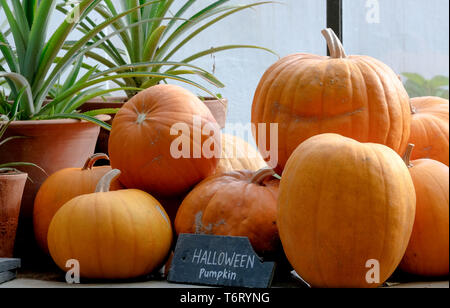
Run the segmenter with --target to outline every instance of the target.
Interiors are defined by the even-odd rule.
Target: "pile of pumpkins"
[[[109,157],[101,154],[89,158],[84,168],[62,170],[50,176],[41,188],[35,201],[34,224],[37,241],[61,269],[66,270],[66,260],[75,259],[80,262],[81,276],[87,278],[125,279],[146,275],[160,268],[170,254],[177,233],[190,233],[237,236],[248,236],[257,254],[266,255],[281,249],[294,269],[306,282],[315,287],[377,287],[384,283],[398,267],[409,273],[426,276],[440,276],[449,274],[449,104],[447,100],[433,97],[410,99],[397,75],[386,65],[368,56],[347,56],[341,43],[331,29],[322,31],[330,51],[330,57],[307,54],[294,54],[281,59],[266,71],[256,91],[252,109],[252,123],[278,124],[278,144],[276,164],[268,167],[257,150],[241,139],[207,129],[215,124],[213,116],[199,98],[179,86],[158,85],[141,92],[124,105],[114,119],[109,144]],[[368,262],[375,260],[380,267],[376,282],[367,280]],[[255,138],[262,150],[270,141],[270,133],[263,139],[255,130]],[[93,167],[98,159],[110,159],[111,167]],[[181,147],[188,147],[189,155],[173,156]],[[181,124],[186,129],[174,135],[173,127]],[[204,148],[223,155],[203,155]]]

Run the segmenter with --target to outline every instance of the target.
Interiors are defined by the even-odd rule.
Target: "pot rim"
[[[87,101],[82,105],[86,104],[88,105],[91,104],[124,104],[130,100],[131,99],[126,96],[118,96],[114,97],[110,97],[107,101],[105,101],[101,99],[92,99],[88,101]],[[211,96],[203,97],[205,96],[197,96],[200,98],[205,101],[210,102],[216,101],[219,102],[228,102],[228,99],[224,97],[224,98],[219,99]]]
[[[83,123],[87,123],[95,125],[95,124],[84,120],[70,119],[53,119],[51,120],[30,120],[12,121],[10,125],[12,126],[10,127],[19,126],[24,126],[43,125],[51,125],[70,124]],[[111,119],[111,116],[107,115],[100,115],[95,117],[96,118],[102,121],[107,121]]]
[[[28,173],[20,171],[21,170],[16,170],[16,171],[8,173],[4,173],[0,171],[0,178],[17,177],[28,177]]]

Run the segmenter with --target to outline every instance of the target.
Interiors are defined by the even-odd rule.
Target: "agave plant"
[[[169,79],[176,79],[192,83],[188,76],[193,75],[201,77],[219,88],[225,86],[212,74],[190,63],[196,59],[222,51],[240,48],[253,48],[275,53],[268,49],[261,47],[249,45],[229,45],[210,48],[196,52],[187,58],[177,62],[172,59],[180,49],[199,34],[218,22],[229,16],[244,10],[273,2],[269,1],[257,2],[245,5],[225,6],[229,0],[209,1],[209,5],[196,12],[191,16],[185,17],[196,0],[184,1],[180,7],[180,1],[176,1],[179,9],[175,9],[175,0],[146,1],[142,0],[105,0],[93,9],[106,20],[116,19],[109,27],[121,39],[121,46],[116,46],[110,39],[112,35],[108,35],[103,31],[93,38],[91,43],[99,45],[97,49],[85,54],[108,68],[99,75],[110,74],[117,74],[121,77],[121,81],[114,80],[120,87],[137,88],[147,88]],[[80,25],[79,30],[86,34],[93,30],[96,23],[88,17]],[[118,19],[116,17],[143,4],[151,4],[133,11],[124,18]],[[127,93],[130,98],[137,92],[129,89]],[[58,6],[59,11],[67,13],[63,6]],[[76,42],[72,42],[65,48],[71,48]],[[130,76],[129,73],[133,73],[138,76]]]
[[[434,96],[441,97],[447,99],[449,98],[449,88],[448,90],[449,82],[449,78],[444,76],[436,76],[428,80],[419,74],[415,73],[403,73],[402,75],[406,78],[405,87],[411,98],[412,97]]]
[[[123,18],[159,1],[149,1],[140,5],[134,6],[92,27],[78,40],[68,46],[68,37],[78,26],[83,27],[86,21],[90,21],[88,15],[96,9],[102,0],[80,0],[69,6],[70,11],[66,11],[66,18],[56,29],[51,36],[47,39],[50,18],[57,6],[62,11],[61,6],[57,5],[55,0],[38,1],[34,0],[0,0],[0,4],[7,19],[13,44],[9,44],[8,33],[0,32],[0,50],[3,60],[0,59],[0,79],[6,80],[9,90],[8,101],[1,104],[4,114],[19,120],[36,120],[66,118],[71,118],[85,120],[96,123],[106,129],[110,129],[109,125],[94,117],[103,113],[115,113],[116,109],[101,109],[82,114],[76,111],[83,104],[90,99],[117,91],[139,91],[143,88],[136,86],[131,86],[117,82],[119,86],[112,89],[105,89],[101,87],[107,81],[140,77],[153,77],[157,75],[152,73],[130,71],[114,74],[99,71],[98,66],[90,67],[83,63],[83,57],[90,55],[93,49],[109,44],[108,39],[123,32],[116,31],[107,37],[103,37],[103,31]],[[208,92],[206,88],[198,84],[177,76],[164,76],[188,82]],[[64,73],[66,77],[62,82],[61,79]]]

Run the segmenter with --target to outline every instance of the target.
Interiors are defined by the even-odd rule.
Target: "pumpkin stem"
[[[417,109],[412,105],[414,104],[410,103],[411,109],[411,114],[413,115],[417,114]]]
[[[256,172],[253,176],[250,182],[253,184],[261,185],[262,183],[266,178],[274,176],[275,174],[274,170],[270,168],[265,168]]]
[[[346,58],[347,56],[345,52],[344,48],[341,42],[335,33],[331,28],[327,28],[327,29],[322,30],[322,33],[325,38],[326,39],[331,58],[337,59],[342,58]]]
[[[414,144],[409,144],[407,148],[406,152],[403,158],[404,161],[408,168],[412,168],[413,166],[413,164],[411,162],[411,157],[413,150],[415,146]]]
[[[88,158],[83,167],[82,170],[85,170],[92,169],[95,164],[98,160],[104,159],[109,161],[110,160],[108,156],[108,155],[101,153],[97,153],[99,154],[95,154]]]
[[[120,170],[116,169],[110,171],[103,176],[98,183],[95,191],[96,193],[105,192],[109,192],[110,190],[111,183],[120,176],[121,172]]]

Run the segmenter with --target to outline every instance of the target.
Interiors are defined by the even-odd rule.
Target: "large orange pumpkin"
[[[142,191],[133,189],[129,190],[109,191],[111,180],[121,173],[117,170],[112,170],[101,179],[95,193],[79,196],[65,204],[55,215],[50,225],[48,235],[48,244],[51,256],[55,262],[62,270],[67,271],[66,264],[68,260],[78,260],[80,267],[80,274],[82,278],[99,279],[128,279],[142,276],[152,272],[162,265],[169,253],[172,240],[172,231],[171,224],[167,215],[157,200],[150,195]]]
[[[314,287],[377,287],[388,279],[398,266],[406,250],[412,231],[415,213],[415,195],[414,186],[408,170],[400,156],[388,147],[378,144],[364,144],[336,134],[325,134],[310,138],[298,147],[292,155],[287,164],[280,184],[278,222],[281,241],[288,260],[300,276]]]
[[[410,161],[412,146],[405,157],[406,164],[410,167],[410,171],[415,187],[417,198],[415,222],[410,242],[400,267],[404,271],[412,274],[424,276],[444,276],[449,274],[449,170],[448,166],[436,161],[428,159],[422,159]]]
[[[110,160],[106,154],[96,154],[88,158],[83,168],[69,168],[58,171],[47,178],[40,188],[34,202],[33,220],[35,237],[40,247],[44,252],[48,253],[47,236],[48,228],[52,219],[57,211],[67,202],[76,197],[85,194],[93,193],[99,180],[108,172],[111,171],[111,166],[106,166],[94,167],[96,162],[103,159]],[[119,181],[114,181],[111,189],[116,190],[121,188]]]
[[[224,173],[234,171],[244,170],[257,171],[268,166],[259,152],[242,138],[227,134],[222,134],[222,154],[215,173]]]
[[[175,227],[177,234],[186,233],[232,236],[243,236],[248,237],[256,252],[262,254],[275,252],[279,245],[279,237],[276,223],[277,201],[279,180],[273,178],[274,172],[270,169],[264,169],[257,172],[252,172],[247,170],[230,172],[210,177],[201,183],[185,198],[176,216]]]
[[[199,182],[210,175],[214,174],[220,155],[220,128],[209,110],[199,98],[187,90],[175,85],[157,85],[141,92],[124,105],[114,118],[109,143],[109,151],[112,167],[122,171],[120,182],[128,188],[140,189],[159,196],[169,196],[182,194]]]
[[[422,97],[411,99],[413,114],[411,126],[411,132],[410,143],[414,144],[415,146],[411,159],[427,158],[439,161],[449,166],[449,104],[448,100],[436,97]]]
[[[270,137],[269,127],[271,123],[278,124],[278,149],[271,149],[270,166],[275,168],[280,175],[288,159],[298,145],[310,137],[324,133],[336,133],[363,142],[371,142],[387,145],[403,156],[410,134],[411,113],[408,94],[399,78],[388,66],[373,58],[366,56],[347,56],[341,43],[332,30],[323,30],[330,51],[331,57],[301,53],[288,56],[278,61],[267,70],[258,85],[254,98],[252,112],[252,121],[254,125],[266,124],[266,130],[260,127],[255,132],[255,138],[262,154],[272,144],[277,144]],[[273,162],[278,161],[277,167]]]

